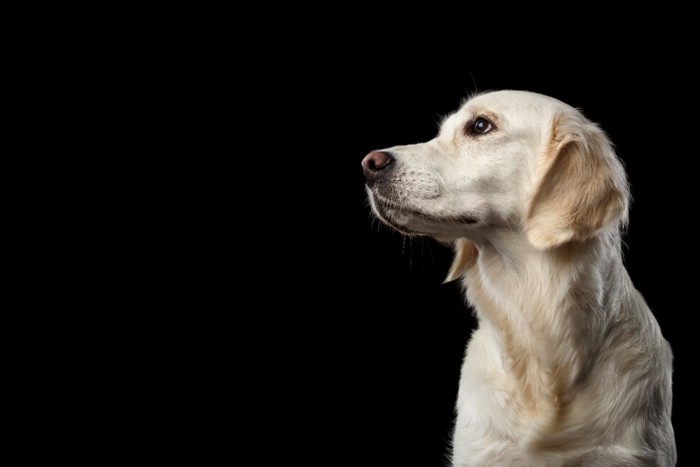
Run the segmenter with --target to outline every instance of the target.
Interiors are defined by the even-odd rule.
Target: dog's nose
[[[372,151],[363,158],[362,165],[364,174],[367,180],[368,185],[372,186],[376,179],[394,160],[390,153],[378,151]]]

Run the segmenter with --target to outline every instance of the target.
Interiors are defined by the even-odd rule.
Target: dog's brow
[[[498,127],[500,120],[497,114],[491,110],[487,108],[483,107],[475,107],[469,111],[469,119],[473,119],[479,117],[484,117],[488,119]]]

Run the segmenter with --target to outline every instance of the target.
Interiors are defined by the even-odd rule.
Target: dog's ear
[[[585,240],[614,222],[624,226],[627,220],[629,199],[629,190],[624,168],[615,154],[611,144],[602,130],[578,113],[559,114],[554,118],[550,136],[529,203],[524,227],[527,238],[538,249],[552,248],[572,240]]]
[[[468,269],[474,265],[478,257],[478,251],[475,245],[469,240],[465,238],[461,238],[455,241],[455,256],[446,279],[443,283],[447,283],[462,278]]]

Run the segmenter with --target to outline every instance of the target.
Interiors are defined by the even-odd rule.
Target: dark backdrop
[[[307,442],[345,460],[375,465],[444,465],[446,457],[462,356],[475,321],[456,284],[441,285],[450,264],[451,252],[431,239],[405,239],[372,221],[366,199],[360,161],[372,149],[428,140],[435,135],[440,118],[457,109],[462,99],[473,90],[522,89],[548,94],[579,108],[609,134],[626,166],[634,199],[626,242],[625,261],[635,284],[648,301],[675,353],[674,419],[680,459],[689,448],[682,423],[690,402],[691,356],[686,350],[689,328],[686,320],[695,286],[694,269],[683,264],[695,241],[688,223],[695,215],[694,174],[686,162],[694,156],[694,123],[682,116],[689,88],[680,77],[650,73],[499,72],[495,73],[437,70],[418,73],[409,68],[385,70],[327,70],[307,79],[302,87],[283,91],[292,101],[281,95],[283,119],[276,123],[293,128],[292,137],[279,143],[283,151],[277,154],[293,172],[297,195],[284,196],[283,205],[299,219],[279,231],[284,242],[272,244],[286,260],[266,265],[266,273],[295,285],[284,297],[290,308],[278,326],[302,326],[302,337],[288,336],[304,352],[299,365],[311,373],[291,377],[293,382],[322,414]]]

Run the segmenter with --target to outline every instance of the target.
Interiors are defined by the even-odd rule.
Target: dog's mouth
[[[376,193],[368,189],[368,197],[374,214],[381,222],[406,235],[438,235],[449,232],[453,232],[469,225],[476,224],[479,220],[471,216],[438,216],[405,206]]]

